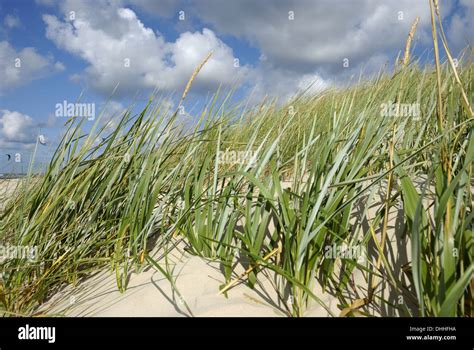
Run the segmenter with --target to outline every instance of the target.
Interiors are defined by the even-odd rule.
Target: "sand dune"
[[[57,315],[86,317],[93,316],[172,316],[180,317],[191,316],[249,316],[272,317],[289,315],[284,303],[278,296],[276,283],[281,282],[271,271],[259,271],[258,285],[253,289],[247,287],[246,280],[229,290],[227,298],[219,293],[219,286],[225,282],[217,262],[208,261],[200,257],[190,255],[184,249],[186,245],[181,239],[168,256],[177,288],[181,297],[172,289],[169,281],[158,271],[148,266],[144,271],[131,273],[126,291],[122,294],[117,287],[114,272],[104,270],[97,273],[81,282],[76,286],[68,286],[40,307],[38,312]],[[312,292],[321,300],[330,312],[315,301],[308,307],[305,316],[338,316],[341,311],[336,294],[340,292],[353,301],[367,294],[368,282],[364,273],[357,271],[352,276],[352,287],[343,291],[323,291],[317,282]],[[410,249],[407,238],[403,236],[403,211],[399,208],[393,207],[390,214],[387,256],[398,279],[404,278],[403,267],[409,261]],[[373,303],[360,309],[373,315],[388,316],[396,316],[399,312],[394,308],[390,308],[382,303]],[[379,283],[376,290],[379,294],[395,305],[404,295],[395,292],[385,283]],[[369,211],[370,220],[380,207],[379,197],[375,196],[374,202]],[[165,269],[164,259],[160,258],[160,251],[156,251],[152,254]],[[377,255],[375,249],[368,252],[368,259],[374,260]],[[358,221],[363,225],[364,218],[354,216],[353,221]],[[235,277],[243,272],[244,268],[240,266],[236,271]],[[409,300],[402,299],[405,305],[409,304]]]

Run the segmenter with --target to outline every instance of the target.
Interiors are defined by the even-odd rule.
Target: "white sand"
[[[182,299],[172,290],[170,283],[161,273],[150,267],[146,271],[131,274],[127,289],[123,294],[118,290],[115,279],[115,272],[101,271],[75,287],[69,286],[40,307],[40,312],[71,316],[227,316],[283,316],[288,315],[275,290],[275,274],[267,272],[258,274],[259,284],[252,290],[244,282],[232,288],[228,293],[228,299],[219,293],[219,286],[225,282],[217,262],[210,262],[198,257],[189,255],[182,250],[185,244],[181,241],[168,257],[174,268],[173,272],[178,290],[182,295]],[[395,278],[400,280],[404,274],[400,270],[407,262],[410,255],[410,249],[406,238],[401,237],[403,226],[402,211],[392,207],[390,214],[387,258],[395,269]],[[353,275],[355,289],[349,288],[341,292],[352,301],[367,296],[368,281],[360,271],[356,271]],[[324,303],[335,317],[341,313],[335,291],[324,293],[317,283],[313,291]],[[392,303],[407,302],[402,294],[390,292],[387,283],[377,285],[377,291]],[[374,315],[394,316],[398,314],[394,309],[379,303],[361,309]],[[304,316],[331,316],[324,308],[313,301]],[[373,205],[369,211],[369,216],[373,217],[380,205]],[[381,194],[374,194],[374,202],[379,203]],[[369,251],[369,260],[377,256],[375,251]],[[244,270],[241,266],[236,272],[236,276]],[[166,266],[163,261],[158,259],[162,267]],[[185,307],[183,300],[188,304],[190,311]],[[376,229],[380,241],[380,228]],[[154,256],[160,256],[157,251]],[[360,218],[352,218],[360,221]]]
[[[122,293],[117,288],[114,271],[100,271],[75,286],[67,286],[37,310],[41,313],[70,316],[236,316],[287,316],[288,312],[276,293],[274,274],[268,271],[258,272],[258,284],[253,290],[247,286],[245,281],[229,290],[227,298],[219,293],[219,286],[224,283],[224,278],[219,268],[219,263],[207,260],[183,252],[184,243],[180,242],[169,255],[170,264],[174,267],[173,274],[177,288],[182,295],[181,299],[173,290],[169,282],[161,273],[150,267],[139,273],[131,273],[126,292]],[[398,281],[406,277],[401,269],[410,260],[410,247],[406,237],[402,237],[404,220],[402,209],[391,208],[386,254],[391,266],[394,266],[394,276]],[[358,271],[353,274],[354,288],[350,287],[341,292],[351,301],[367,296],[368,283],[362,272]],[[317,282],[313,291],[330,310],[333,315],[338,316],[341,311],[338,306],[339,302],[334,291],[323,293]],[[377,286],[378,293],[394,304],[400,303],[409,304],[406,297],[384,283]],[[360,309],[373,315],[392,316],[399,315],[394,308],[378,303]],[[369,218],[373,218],[378,210],[384,195],[383,191],[374,191],[371,201],[372,205],[368,213]],[[330,316],[328,312],[314,300],[304,315],[309,316]],[[9,180],[0,184],[0,193],[10,194],[18,182]],[[363,218],[354,216],[352,222],[357,222],[363,227],[362,232],[366,233],[368,229]],[[369,259],[373,260],[377,253],[369,250]],[[243,268],[238,266],[235,276],[243,272]],[[377,236],[380,241],[380,227],[376,227]],[[158,259],[161,265],[165,266],[163,259]],[[155,252],[155,257],[159,256],[159,252]],[[188,311],[183,300],[188,304]]]
[[[240,284],[228,291],[228,298],[219,294],[219,286],[225,281],[219,269],[219,264],[215,262],[209,262],[203,259],[175,249],[168,258],[173,261],[176,285],[182,297],[173,292],[170,282],[159,272],[151,268],[131,276],[129,285],[125,293],[121,294],[116,285],[115,274],[105,271],[98,273],[76,287],[69,287],[42,306],[41,310],[45,312],[70,316],[204,316],[285,316],[284,305],[279,301],[271,280],[259,274],[260,284],[253,289],[244,284]],[[307,314],[314,316],[328,316],[328,312],[316,303]],[[337,314],[338,310],[331,295],[319,293],[327,304],[333,304],[331,309]],[[189,312],[183,301],[189,306]]]
[[[0,211],[4,209],[8,202],[12,197],[13,192],[15,191],[21,181],[18,179],[0,179]]]

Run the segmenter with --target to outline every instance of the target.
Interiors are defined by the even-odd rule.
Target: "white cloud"
[[[296,73],[290,70],[276,68],[263,64],[254,70],[252,77],[247,82],[251,96],[250,104],[259,103],[266,94],[271,98],[278,97],[278,101],[282,103],[295,96],[296,93],[305,91],[310,94],[320,92],[329,86],[331,82],[325,80],[316,72],[304,74]]]
[[[369,75],[375,74],[383,67],[392,64],[399,51],[403,51],[408,33],[415,18],[420,15],[420,20],[413,45],[431,45],[431,31],[430,14],[428,1],[401,0],[397,1],[360,0],[338,2],[327,0],[294,0],[263,2],[244,0],[225,2],[217,0],[192,1],[194,9],[193,15],[200,17],[206,24],[216,29],[219,34],[229,34],[247,41],[260,50],[261,54],[257,68],[253,74],[257,84],[256,90],[266,93],[289,95],[308,84],[313,78],[317,82],[310,92],[318,91],[334,82],[337,84],[358,78],[360,72]],[[465,47],[468,34],[474,32],[474,16],[472,11],[474,4],[473,0],[460,0],[466,12],[463,16],[459,11],[453,18],[452,36],[462,40]],[[441,12],[446,17],[455,9],[453,3],[444,1],[441,5]],[[350,62],[349,67],[344,67],[343,62],[347,58]],[[455,46],[462,46],[454,40]]]
[[[399,51],[403,51],[409,30],[416,16],[422,17],[413,43],[431,46],[430,17],[428,1],[401,0],[397,1],[360,0],[338,2],[327,0],[277,0],[270,2],[247,0],[224,1],[216,0],[163,0],[67,0],[56,2],[65,18],[61,19],[50,15],[44,15],[48,37],[59,47],[89,62],[84,73],[70,76],[73,81],[80,81],[107,95],[119,83],[120,93],[134,93],[138,90],[156,87],[169,91],[180,91],[194,69],[210,50],[214,51],[213,57],[203,69],[193,86],[193,91],[213,90],[219,84],[230,85],[239,79],[262,93],[290,95],[308,85],[314,78],[317,82],[310,91],[318,91],[334,81],[341,83],[353,77],[357,78],[361,70],[368,74],[374,73],[387,63],[392,64]],[[190,30],[183,33],[173,42],[167,42],[160,33],[146,26],[129,6],[146,13],[169,18],[184,9],[187,25],[176,24],[182,28],[192,28],[194,17],[200,19],[206,28],[199,31]],[[441,3],[441,11],[445,18],[456,10],[451,19],[448,34],[454,48],[464,46],[469,35],[473,30],[472,0],[459,0],[466,13],[462,13],[450,2]],[[233,68],[234,53],[216,34],[227,34],[242,39],[260,51],[260,58],[254,67],[246,66],[237,69]],[[346,57],[351,64],[347,70],[342,63]],[[75,12],[75,20],[67,20],[71,11]],[[123,67],[126,59],[130,61],[130,67]],[[294,15],[294,21],[289,18],[290,10]],[[55,0],[36,0],[51,3]]]
[[[171,43],[168,45],[174,67],[167,67],[167,74],[168,84],[174,88],[179,87],[172,81],[179,81],[183,82],[188,79],[197,66],[208,53],[212,51],[213,55],[203,68],[198,77],[197,84],[201,83],[211,87],[219,84],[230,85],[235,81],[236,76],[245,74],[248,67],[235,67],[232,49],[220,40],[217,37],[212,30],[205,28],[200,32],[192,33],[188,32],[181,34],[175,43]]]
[[[43,15],[46,26],[46,36],[60,48],[80,57],[89,64],[81,78],[96,90],[109,95],[117,84],[119,84],[118,93],[132,93],[138,90],[157,87],[162,90],[173,90],[182,89],[194,70],[211,50],[213,55],[196,80],[193,89],[214,89],[220,84],[229,85],[245,72],[245,66],[238,70],[234,68],[233,50],[224,43],[210,30],[205,28],[201,31],[182,33],[175,42],[167,42],[160,34],[145,26],[131,9],[119,7],[109,2],[83,2],[66,1],[61,10],[67,15],[74,10],[75,18],[71,20],[61,20],[51,15]],[[72,77],[75,81],[80,80],[77,74]]]
[[[62,64],[58,62],[55,63],[52,57],[48,56],[43,56],[37,53],[35,49],[36,48],[28,47],[18,51],[14,48],[6,41],[0,41],[0,81],[2,82],[0,86],[0,95],[14,88],[27,83],[35,79],[41,78],[48,73],[63,68]]]
[[[411,0],[387,1],[362,0],[338,2],[327,0],[276,1],[270,2],[247,0],[224,2],[216,0],[195,1],[196,14],[208,23],[212,23],[220,33],[225,33],[249,40],[255,45],[276,68],[283,68],[303,73],[309,73],[316,69],[329,75],[343,72],[342,59],[349,58],[355,67],[373,56],[392,51],[403,50],[405,41],[413,21],[418,14],[421,18],[417,36],[423,40],[429,40],[428,31],[430,22],[428,2]],[[294,15],[294,19],[290,21],[290,10]],[[398,16],[404,16],[401,21]]]
[[[323,79],[317,74],[305,74],[301,76],[297,82],[297,86],[298,91],[305,91],[310,94],[313,94],[321,91],[325,89],[329,86],[329,83]]]
[[[15,15],[7,14],[4,19],[4,23],[5,27],[10,28],[8,29],[16,28],[21,26],[21,23],[19,17]]]
[[[460,4],[462,11],[456,12],[452,17],[447,30],[448,44],[454,55],[458,54],[460,50],[464,49],[467,45],[473,45],[474,27],[474,1],[470,0],[461,0]]]
[[[16,111],[0,110],[0,147],[5,148],[23,148],[35,144],[37,135],[34,133],[35,128],[35,121],[29,116]]]

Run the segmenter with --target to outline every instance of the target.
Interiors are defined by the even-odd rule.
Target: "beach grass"
[[[371,79],[342,88],[332,88],[313,95],[303,91],[288,102],[266,101],[252,108],[230,103],[230,96],[216,96],[203,110],[192,128],[183,128],[178,112],[166,110],[159,96],[153,95],[144,109],[137,116],[125,111],[113,133],[108,133],[99,116],[89,133],[82,132],[83,119],[73,118],[67,123],[67,130],[44,174],[36,177],[31,171],[0,215],[0,242],[3,247],[35,247],[33,258],[18,257],[0,262],[0,312],[7,316],[35,315],[37,307],[67,284],[74,285],[94,271],[107,267],[115,272],[118,287],[124,292],[129,274],[149,266],[160,266],[148,252],[159,247],[166,247],[176,236],[184,239],[191,253],[220,262],[225,281],[220,290],[223,295],[238,283],[247,283],[251,289],[266,270],[277,275],[276,291],[289,316],[303,316],[310,303],[316,302],[331,312],[314,291],[316,284],[339,299],[339,316],[371,315],[367,311],[371,305],[387,304],[403,316],[472,316],[474,312],[473,166],[474,158],[473,114],[474,66],[468,57],[456,68],[450,59],[441,64],[437,54],[435,68],[407,61],[394,72],[381,72]],[[388,213],[395,208],[402,208],[404,225],[396,237],[408,237],[410,260],[402,270],[388,260]],[[357,270],[368,280],[366,293],[350,299],[344,291],[351,288],[351,277]],[[327,255],[342,246],[360,248],[358,256]],[[403,302],[395,305],[386,297],[381,285],[402,298]],[[384,192],[374,215],[368,215],[376,191]],[[244,266],[245,273],[236,275],[236,265]],[[394,105],[396,113],[384,113]],[[409,105],[408,115],[399,112]]]

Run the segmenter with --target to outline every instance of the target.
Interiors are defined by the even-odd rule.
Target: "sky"
[[[66,110],[58,111],[58,105],[81,103],[94,108],[95,117],[104,109],[104,122],[110,121],[133,103],[138,108],[144,104],[152,91],[157,90],[169,108],[174,107],[193,71],[211,51],[212,56],[200,72],[183,107],[191,118],[220,87],[224,91],[235,88],[234,99],[251,99],[257,101],[267,95],[284,101],[300,90],[311,86],[309,92],[318,92],[335,85],[345,84],[361,74],[368,77],[385,67],[392,68],[399,51],[404,49],[406,39],[415,18],[421,16],[415,38],[413,55],[424,64],[432,64],[432,45],[429,0],[234,0],[230,1],[210,0],[0,0],[0,173],[24,170],[41,134],[41,141],[37,152],[39,161],[47,161],[64,131],[68,115]],[[472,44],[474,33],[474,0],[440,0],[443,23],[452,53],[456,56],[468,45]],[[86,126],[94,124],[94,118],[85,114]],[[15,162],[14,154],[21,154],[21,162]]]

